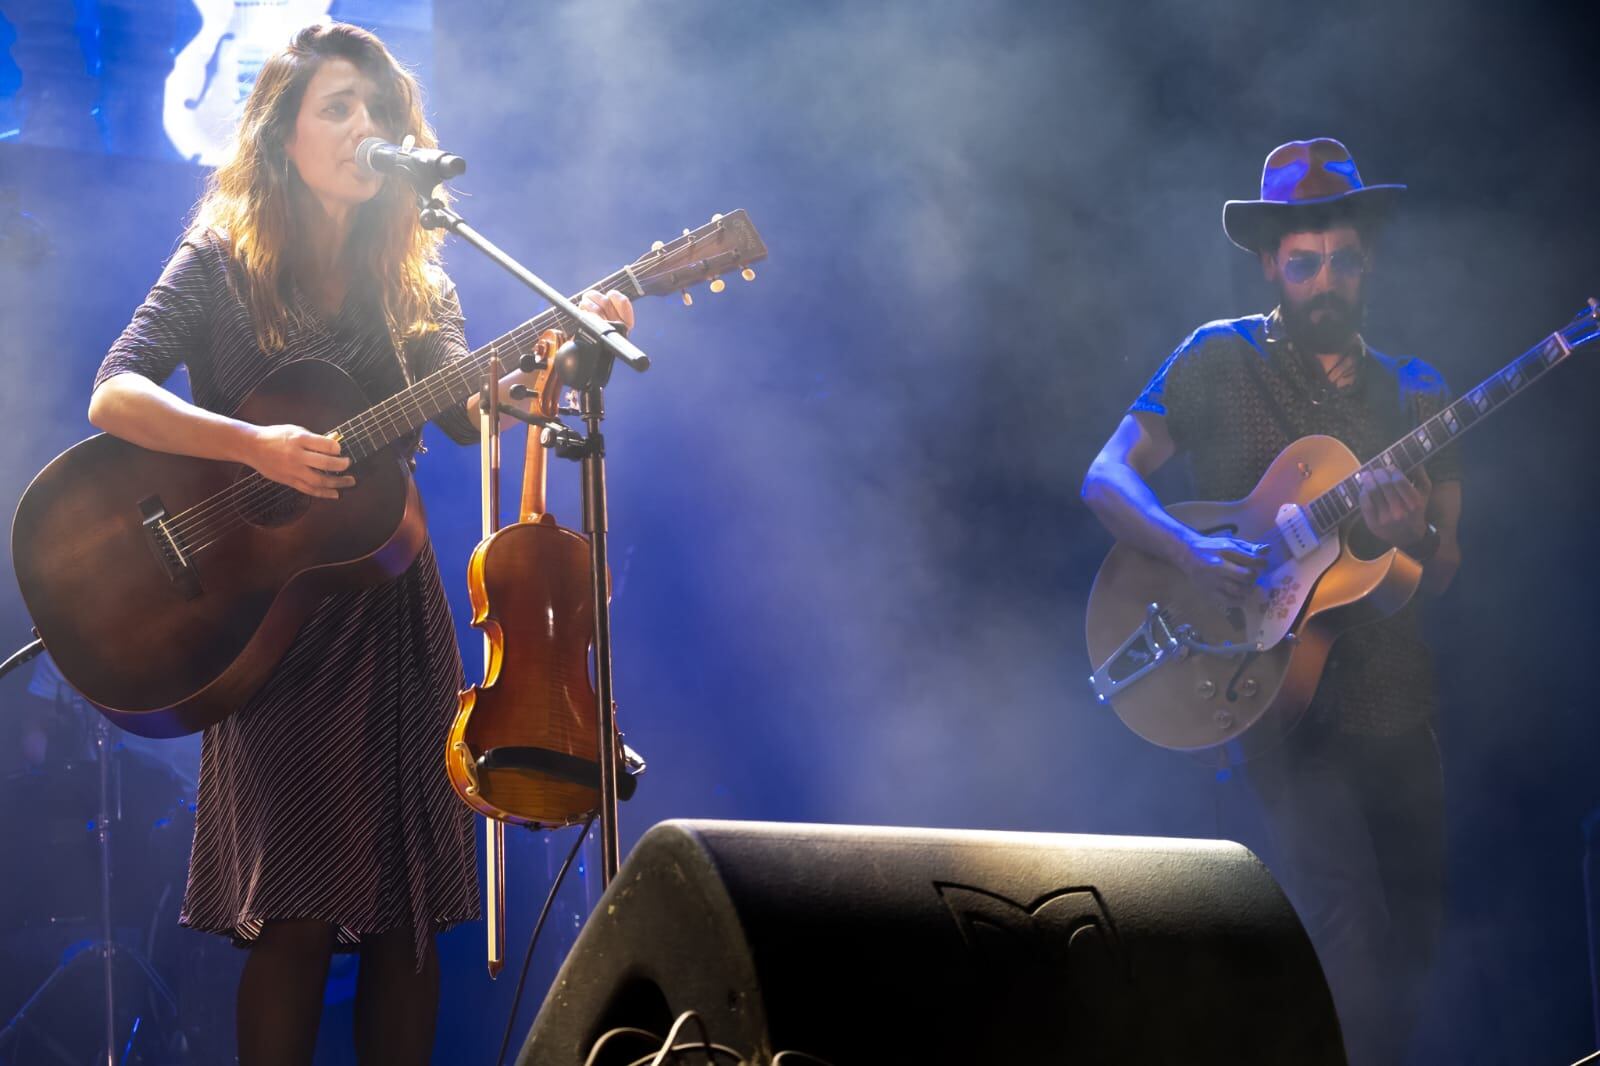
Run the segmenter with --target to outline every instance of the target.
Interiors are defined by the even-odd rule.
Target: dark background
[[[1268,309],[1257,266],[1221,235],[1221,202],[1254,196],[1265,152],[1284,140],[1331,134],[1350,146],[1366,180],[1411,186],[1372,283],[1367,338],[1385,351],[1423,355],[1461,392],[1567,320],[1600,285],[1594,254],[1597,82],[1591,13],[1549,5],[1084,3],[437,3],[432,36],[400,33],[395,50],[427,70],[430,110],[443,143],[471,160],[460,209],[505,247],[571,291],[718,211],[747,208],[773,252],[755,283],[640,305],[636,339],[657,361],[644,378],[621,373],[609,394],[616,667],[623,728],[652,764],[638,798],[623,809],[624,847],[659,818],[689,816],[1234,837],[1259,845],[1241,787],[1135,738],[1088,698],[1081,608],[1108,538],[1075,497],[1086,465],[1158,361],[1201,321]],[[1462,575],[1430,613],[1440,677],[1450,843],[1449,922],[1417,1062],[1569,1062],[1594,1049],[1580,824],[1600,803],[1593,702],[1595,372],[1588,351],[1467,441]],[[108,155],[106,126],[76,135],[27,122],[1,142],[0,500],[14,500],[49,457],[90,430],[83,416],[92,371],[169,254],[204,174],[160,148]],[[461,574],[478,532],[476,454],[435,437],[419,472],[469,671],[478,669]],[[446,936],[442,1059],[488,1061],[510,998],[510,979],[487,983],[477,925]],[[515,284],[457,245],[447,257],[479,344],[537,311]],[[564,840],[513,834],[512,966]],[[168,19],[146,45],[158,58],[195,21],[184,3],[98,4],[107,17]],[[536,966],[531,1011],[596,886],[578,884]],[[29,624],[11,583],[0,589],[0,643],[22,644]],[[344,1062],[348,1004],[334,990],[322,1062]],[[577,525],[575,470],[557,470],[558,515]],[[0,684],[0,707],[26,704],[26,671]],[[43,5],[0,5],[13,28]],[[212,948],[214,975],[238,963]]]

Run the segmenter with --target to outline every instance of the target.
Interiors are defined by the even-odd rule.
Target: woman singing
[[[430,1055],[438,994],[435,931],[478,915],[470,812],[455,799],[442,768],[442,751],[462,683],[462,667],[432,548],[426,545],[406,573],[381,585],[329,597],[319,605],[267,682],[236,712],[204,733],[197,822],[182,922],[230,937],[250,948],[238,991],[237,1030],[241,1064],[311,1062],[331,953],[337,946],[360,950],[355,1037],[362,1063],[425,1063]],[[373,34],[347,24],[309,26],[264,64],[244,109],[231,157],[215,171],[179,249],[100,367],[88,414],[95,426],[146,448],[244,464],[309,496],[332,497],[355,482],[336,440],[293,425],[257,426],[228,416],[264,377],[291,359],[316,358],[335,364],[361,385],[374,403],[467,353],[458,301],[438,262],[440,234],[420,228],[413,193],[357,167],[355,149],[368,136],[434,145],[415,82]],[[476,399],[437,420],[449,437],[476,440]],[[621,294],[590,292],[585,307],[631,326],[633,309]],[[187,364],[194,405],[159,387],[180,364]]]

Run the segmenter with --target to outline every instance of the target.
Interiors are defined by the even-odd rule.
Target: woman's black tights
[[[313,1056],[335,936],[333,926],[316,920],[268,921],[252,946],[238,987],[237,1035],[240,1066],[309,1066]],[[413,938],[408,927],[362,937],[355,1009],[355,1035],[359,1062],[366,1066],[427,1066],[431,1052],[438,999],[438,962],[431,935],[421,970],[417,970]]]

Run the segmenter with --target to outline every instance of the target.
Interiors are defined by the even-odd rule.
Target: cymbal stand
[[[95,820],[96,844],[100,859],[99,940],[86,946],[55,968],[0,1031],[0,1047],[17,1038],[28,1023],[31,1010],[57,982],[64,978],[81,959],[100,958],[103,989],[103,1050],[94,1060],[107,1066],[116,1066],[118,1059],[116,1044],[116,1004],[114,966],[118,956],[131,961],[175,1014],[177,1006],[175,996],[145,956],[137,950],[116,944],[111,910],[112,890],[111,845],[112,801],[111,764],[113,745],[109,723],[102,715],[96,714],[95,744],[98,767],[98,807]],[[63,1061],[74,1061],[57,1045],[53,1050]]]

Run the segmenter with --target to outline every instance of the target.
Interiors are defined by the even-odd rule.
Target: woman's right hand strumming
[[[99,428],[147,449],[245,464],[269,479],[314,497],[338,498],[338,490],[355,485],[355,478],[343,473],[351,464],[334,438],[293,425],[258,426],[196,407],[138,373],[119,373],[102,382],[90,399],[89,420]]]
[[[268,479],[288,486],[310,496],[335,499],[339,496],[338,490],[355,486],[355,477],[340,473],[350,468],[351,459],[341,454],[341,444],[331,436],[317,434],[296,425],[255,426],[252,447],[245,463]]]

